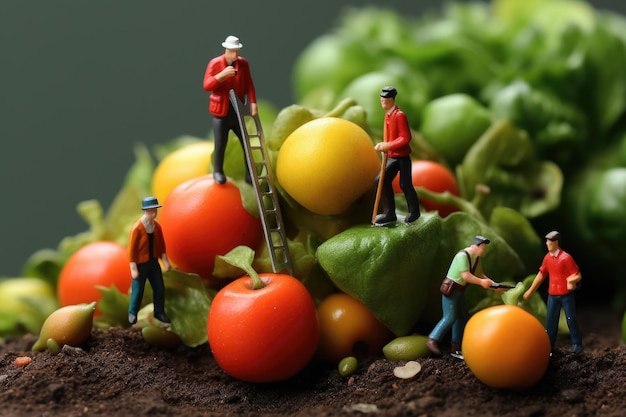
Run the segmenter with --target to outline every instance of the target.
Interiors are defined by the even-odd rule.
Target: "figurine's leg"
[[[129,307],[128,314],[128,319],[131,324],[135,324],[137,319],[137,314],[141,306],[141,303],[143,296],[146,278],[145,269],[144,271],[143,265],[138,265],[139,276],[132,279],[131,290],[131,294]]]
[[[249,163],[248,165],[248,160],[245,153],[245,145],[243,139],[243,135],[239,126],[238,121],[234,121],[237,122],[231,127],[233,131],[238,138],[243,150],[243,154],[244,166],[246,167],[245,176],[245,180],[248,184],[252,184],[251,175],[251,169]]]
[[[457,319],[454,323],[452,327],[452,331],[451,340],[452,344],[460,347],[463,337],[464,329],[469,317],[469,313],[464,295],[462,292],[456,291],[460,294],[457,303]]]
[[[214,142],[213,163],[213,176],[216,183],[223,184],[227,181],[223,170],[224,157],[228,138],[228,126],[226,118],[222,118],[214,117],[213,120]]]
[[[558,326],[561,304],[560,297],[554,296],[548,296],[547,305],[546,330],[552,347],[553,349],[556,342],[558,331]]]
[[[442,295],[442,306],[443,316],[431,332],[428,337],[427,347],[436,355],[440,355],[441,353],[439,349],[438,344],[448,331],[453,325],[457,319],[457,303],[459,295],[463,295],[458,291],[453,291],[450,296]]]
[[[396,159],[392,158],[388,158],[386,168],[385,167],[384,179],[381,196],[382,213],[377,216],[375,221],[380,224],[389,223],[395,221],[396,219],[394,194],[392,186],[392,181],[398,173],[398,163]],[[380,180],[379,175],[376,179],[376,187]]]
[[[165,302],[165,293],[163,277],[160,266],[156,260],[155,260],[151,266],[149,277],[149,279],[153,292],[154,315],[160,322],[169,323],[170,321],[165,312],[164,306]]]
[[[404,194],[407,204],[408,210],[408,214],[405,219],[405,222],[409,223],[418,219],[421,215],[420,210],[418,197],[412,182],[412,162],[409,156],[400,160],[400,186]]]
[[[562,302],[567,324],[570,332],[570,336],[572,344],[572,352],[577,353],[582,352],[583,348],[582,338],[577,319],[576,312],[575,301],[575,297],[573,293],[567,295],[562,297]]]

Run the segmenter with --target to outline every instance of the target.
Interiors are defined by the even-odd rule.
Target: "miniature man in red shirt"
[[[523,295],[524,300],[528,299],[537,289],[548,275],[549,277],[546,328],[552,347],[554,347],[557,336],[559,319],[561,308],[564,310],[572,344],[572,352],[577,353],[582,352],[583,348],[581,335],[578,324],[576,315],[574,291],[582,277],[577,265],[571,256],[560,248],[560,232],[552,231],[545,236],[548,251],[531,286]]]
[[[143,296],[146,279],[148,279],[153,291],[154,317],[164,323],[171,323],[164,310],[164,303],[165,293],[163,277],[159,260],[161,260],[166,271],[171,270],[161,227],[155,220],[158,208],[162,207],[155,197],[146,197],[142,201],[143,216],[136,222],[130,232],[128,250],[132,280],[131,295],[128,317],[129,323],[135,324],[137,320],[137,315]]]
[[[225,49],[224,55],[213,58],[207,65],[203,83],[204,90],[211,92],[209,99],[209,110],[213,117],[214,142],[215,146],[213,157],[213,176],[216,183],[223,184],[227,181],[223,171],[224,155],[228,139],[228,132],[231,130],[236,134],[243,146],[243,140],[238,121],[235,111],[230,101],[230,90],[234,90],[237,96],[242,102],[246,102],[246,97],[250,104],[251,115],[255,116],[258,110],[255,89],[252,79],[248,61],[239,55],[239,50],[244,46],[236,36],[228,36],[222,45]],[[244,156],[244,163],[246,167],[246,182],[251,183],[247,162]]]
[[[385,167],[383,187],[381,198],[383,212],[375,217],[375,224],[384,224],[396,221],[394,194],[392,182],[396,175],[400,174],[400,186],[406,198],[408,209],[408,214],[405,218],[405,222],[410,223],[420,218],[420,211],[418,197],[412,183],[412,161],[410,156],[411,150],[409,143],[411,139],[411,130],[406,115],[395,103],[397,92],[396,88],[389,86],[383,88],[380,97],[381,106],[385,112],[384,141],[375,145],[375,151],[387,153],[388,159]],[[378,176],[376,183],[380,180]]]

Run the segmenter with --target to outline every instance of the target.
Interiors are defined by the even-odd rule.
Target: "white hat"
[[[243,46],[238,37],[230,35],[226,39],[222,44],[223,47],[227,49],[241,49]]]

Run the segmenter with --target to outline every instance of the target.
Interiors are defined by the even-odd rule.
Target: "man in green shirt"
[[[451,343],[453,356],[462,358],[461,349],[461,342],[465,325],[469,317],[469,313],[464,296],[464,291],[468,283],[479,285],[484,288],[489,288],[495,283],[481,271],[479,276],[475,275],[480,257],[484,252],[490,240],[482,236],[476,236],[473,240],[471,246],[459,251],[453,259],[442,285],[442,306],[443,316],[431,332],[426,345],[433,354],[440,356],[439,342],[452,327]]]

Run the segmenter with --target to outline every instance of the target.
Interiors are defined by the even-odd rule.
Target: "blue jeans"
[[[443,338],[450,328],[452,328],[451,342],[456,343],[461,343],[465,326],[469,317],[469,313],[463,291],[453,290],[449,297],[442,294],[442,304],[443,316],[431,332],[429,338],[439,341]]]
[[[164,313],[164,300],[165,294],[164,283],[161,268],[157,259],[152,259],[151,261],[136,265],[140,275],[136,278],[132,279],[132,283],[131,296],[129,308],[129,313],[136,315],[141,306],[145,285],[146,279],[148,279],[152,288],[153,292],[154,314]]]
[[[557,337],[559,319],[561,308],[564,310],[567,324],[569,329],[572,344],[582,345],[582,339],[577,320],[575,305],[575,297],[573,293],[566,294],[568,295],[557,296],[549,295],[547,301],[547,307],[546,330],[550,340],[552,348],[554,347]]]

